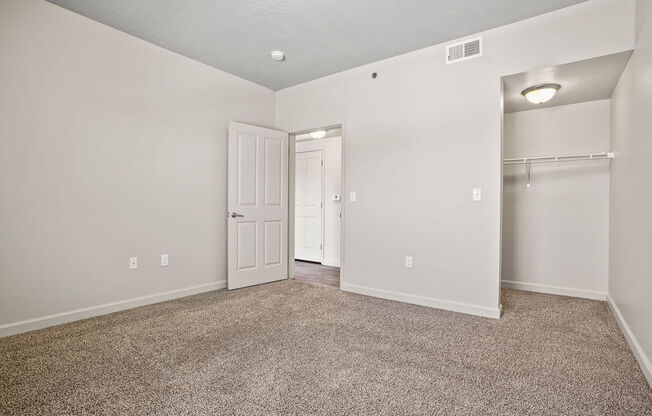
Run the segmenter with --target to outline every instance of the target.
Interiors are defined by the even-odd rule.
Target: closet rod
[[[602,160],[611,159],[615,159],[614,152],[601,152],[603,153],[573,155],[536,157],[518,158],[510,158],[503,161],[504,165],[514,165],[520,164],[541,163],[562,162],[581,161]]]

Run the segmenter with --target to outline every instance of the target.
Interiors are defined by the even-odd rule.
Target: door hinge
[[[324,164],[323,160],[321,160],[321,166],[325,165]]]
[[[320,244],[320,250],[323,250],[323,246],[324,245]]]
[[[323,202],[321,202],[320,205],[321,208],[323,208]]]

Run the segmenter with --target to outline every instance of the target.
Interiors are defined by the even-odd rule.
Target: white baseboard
[[[650,387],[652,387],[652,364],[649,357],[645,353],[639,343],[617,306],[610,296],[607,296],[607,302],[615,317],[617,322],[635,357]]]
[[[0,338],[39,329],[106,314],[137,307],[179,298],[210,291],[226,288],[226,281],[219,281],[190,287],[119,301],[65,312],[17,322],[3,325],[0,326]]]
[[[499,319],[501,314],[501,308],[491,308],[469,304],[410,294],[373,288],[351,284],[341,283],[340,290],[385,299],[425,306],[473,315],[497,319]]]
[[[333,267],[340,267],[340,262],[339,260],[331,259],[324,259],[322,262],[323,265]]]
[[[501,285],[502,287],[507,288],[541,293],[558,295],[606,301],[607,297],[607,293],[603,292],[581,289],[540,284],[514,281],[502,280]]]

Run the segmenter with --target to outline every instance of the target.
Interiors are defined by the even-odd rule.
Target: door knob
[[[244,217],[244,215],[239,214],[235,212],[232,212],[229,214],[231,218]]]

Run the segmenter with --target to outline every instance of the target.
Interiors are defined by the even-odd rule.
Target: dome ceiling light
[[[315,139],[320,139],[325,137],[326,133],[326,131],[324,130],[317,130],[319,131],[312,132],[311,131],[310,136]]]
[[[556,93],[562,86],[558,84],[548,83],[550,84],[543,84],[535,85],[525,89],[521,93],[528,101],[534,104],[539,104],[544,103],[552,99]]]

